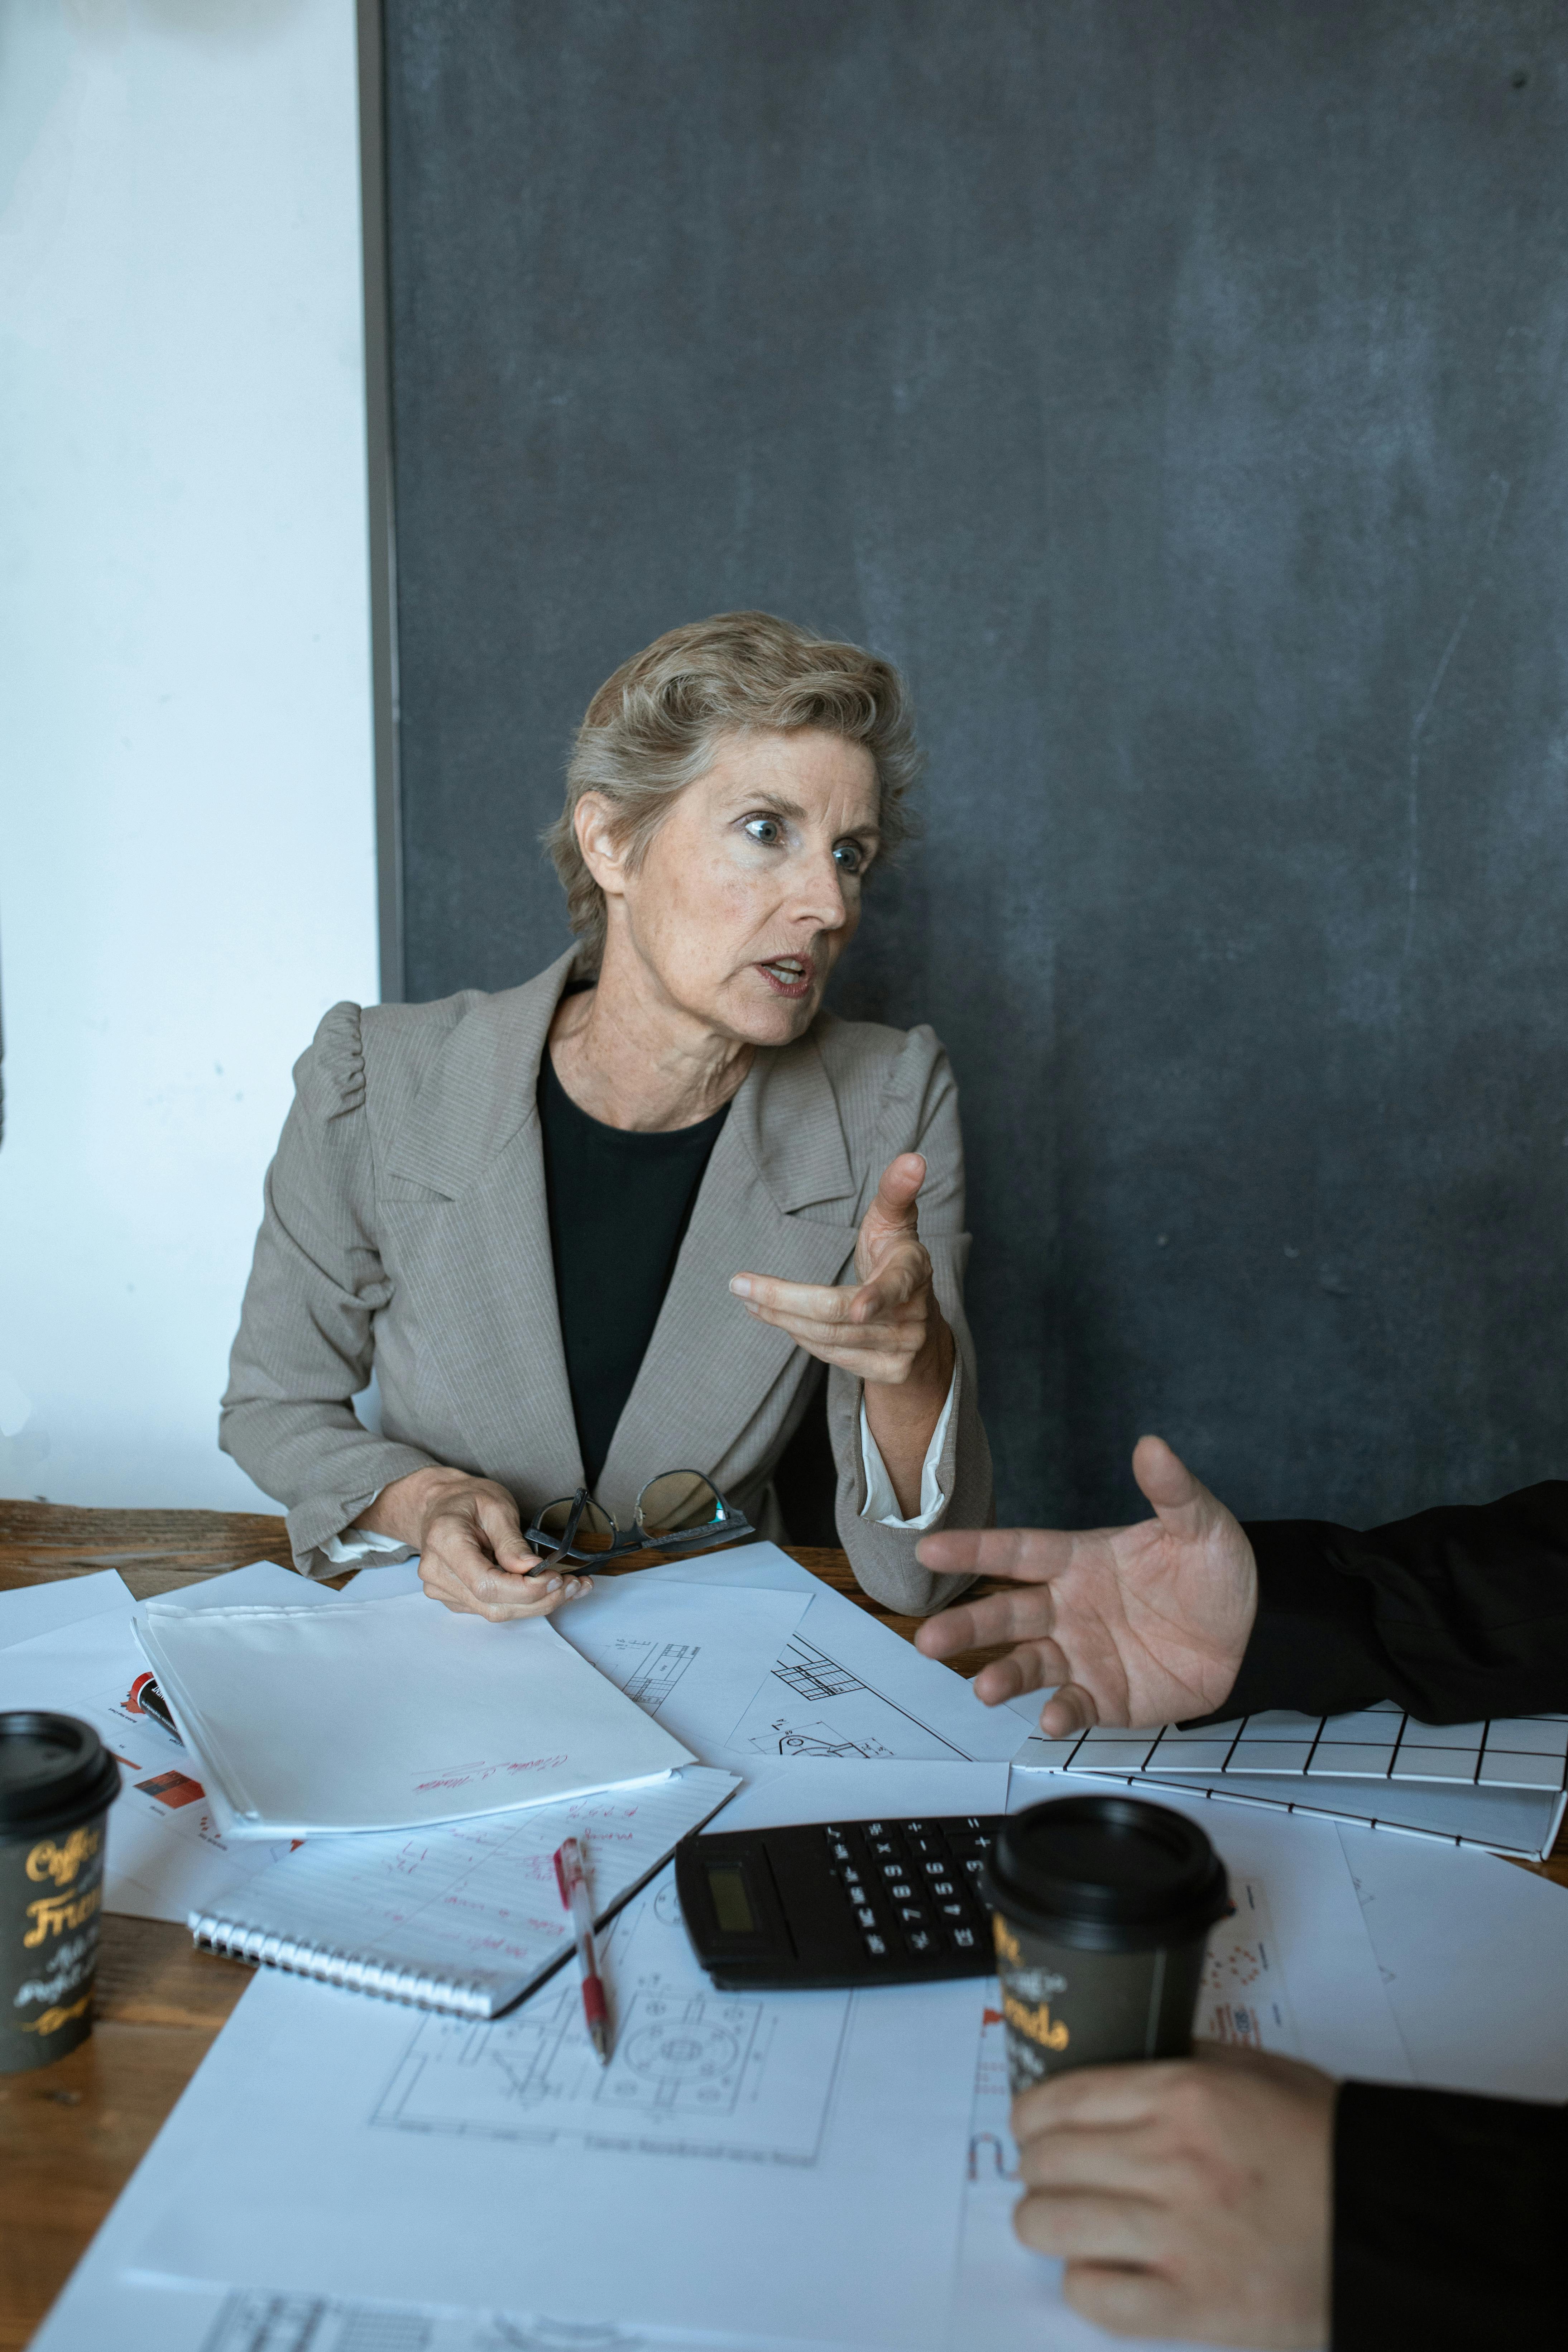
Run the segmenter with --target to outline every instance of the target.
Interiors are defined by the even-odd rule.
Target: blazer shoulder
[[[883,1024],[843,1021],[828,1015],[815,1024],[811,1035],[843,1114],[856,1125],[879,1126],[889,1114],[906,1108],[913,1109],[922,1123],[942,1096],[955,1090],[947,1053],[929,1024],[905,1031]]]

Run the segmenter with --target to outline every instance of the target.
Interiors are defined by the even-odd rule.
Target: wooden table
[[[243,1964],[195,1950],[182,1926],[110,1915],[104,1917],[95,2031],[83,2047],[49,2068],[0,2079],[0,2352],[21,2352],[237,2001],[252,1973]],[[281,1517],[201,1512],[108,1511],[0,1501],[0,1591],[113,1567],[138,1598],[172,1591],[257,1559],[289,1562]],[[917,1621],[889,1612],[858,1591],[842,1551],[794,1548],[791,1556],[899,1633],[911,1639]],[[1568,1885],[1567,1831],[1543,1872]],[[956,1662],[972,1675],[994,1650],[978,1650]]]

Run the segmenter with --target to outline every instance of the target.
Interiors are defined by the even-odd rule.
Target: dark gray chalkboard
[[[536,854],[575,719],[611,667],[670,624],[759,604],[877,646],[908,669],[931,753],[925,842],[875,900],[838,994],[843,1011],[936,1024],[963,1087],[976,1242],[971,1291],[1005,1516],[1091,1520],[1129,1507],[1131,1441],[1159,1428],[1243,1511],[1374,1517],[1568,1473],[1568,13],[1549,0],[387,0],[388,140],[409,996],[515,982],[565,943],[555,882]]]

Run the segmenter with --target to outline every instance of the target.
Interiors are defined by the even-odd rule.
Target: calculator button
[[[950,1931],[950,1941],[955,1948],[967,1951],[976,1948],[976,1932],[971,1927],[958,1927]]]
[[[940,1907],[942,1916],[945,1917],[962,1920],[969,1916],[967,1906],[958,1901],[943,1903]]]
[[[929,1930],[910,1930],[906,1938],[910,1949],[916,1954],[922,1954],[935,1949],[935,1938]]]
[[[933,1896],[943,1897],[955,1895],[958,1890],[954,1883],[949,1878],[944,1876],[932,1879],[929,1891]]]
[[[875,1928],[878,1923],[876,1912],[868,1906],[862,1906],[857,1909],[857,1919],[863,1928],[868,1930]]]
[[[901,1921],[917,1925],[923,1924],[927,1916],[918,1905],[903,1905],[900,1906],[899,1916]]]
[[[888,1948],[884,1937],[875,1933],[868,1933],[864,1938],[865,1947],[868,1954],[874,1958],[886,1957]]]

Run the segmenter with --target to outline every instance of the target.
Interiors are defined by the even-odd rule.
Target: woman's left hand
[[[732,1277],[730,1287],[752,1315],[784,1330],[799,1346],[824,1362],[838,1366],[873,1388],[888,1388],[936,1400],[932,1424],[952,1383],[953,1340],[934,1293],[931,1259],[919,1235],[916,1200],[926,1174],[926,1160],[918,1153],[905,1153],[889,1164],[859,1231],[855,1255],[858,1284],[843,1286],[811,1286],[746,1273]]]

